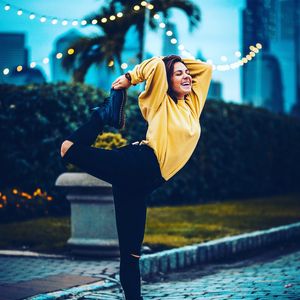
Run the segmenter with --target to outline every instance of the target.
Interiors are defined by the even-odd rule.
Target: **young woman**
[[[177,173],[187,162],[191,156],[199,140],[201,131],[199,119],[206,99],[211,78],[212,70],[210,65],[196,60],[188,59],[182,59],[178,56],[171,55],[162,58],[156,57],[146,60],[137,66],[131,71],[117,78],[113,83],[110,97],[99,107],[95,108],[89,122],[78,129],[63,142],[61,149],[61,155],[64,161],[76,165],[88,173],[112,184],[114,199],[120,251],[120,281],[127,300],[142,300],[141,293],[139,261],[144,234],[147,208],[146,201],[147,196]],[[112,150],[97,149],[90,146],[102,131],[105,123],[120,129],[124,126],[124,107],[126,99],[126,88],[146,81],[145,89],[139,96],[138,103],[142,114],[148,125],[146,139]]]

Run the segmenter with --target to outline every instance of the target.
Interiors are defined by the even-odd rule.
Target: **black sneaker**
[[[91,109],[100,117],[102,125],[108,125],[113,127],[117,129],[121,129],[125,127],[125,110],[124,110],[127,99],[127,93],[126,89],[121,89],[117,90],[111,89],[109,97],[105,99],[103,103],[98,107]]]

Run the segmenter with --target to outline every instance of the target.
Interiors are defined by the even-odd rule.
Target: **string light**
[[[72,48],[71,48],[67,50],[67,52],[69,55],[73,55],[75,52],[76,51]]]
[[[256,43],[256,47],[252,45],[248,48],[252,51],[242,58],[237,61],[230,64],[218,65],[213,64],[212,60],[207,60],[207,62],[213,66],[213,70],[225,71],[236,68],[242,66],[252,59],[259,51],[262,47],[261,43]],[[195,58],[190,52],[186,50],[183,44],[181,44],[176,47],[182,52],[182,54],[194,59]],[[59,19],[55,17],[49,17],[43,16],[39,19],[42,23],[46,22],[47,18],[51,18],[51,24],[55,25],[58,24]],[[69,20],[65,19],[60,22],[64,26],[68,25],[69,23],[73,26],[77,26],[80,22],[76,19],[68,21]],[[102,18],[100,22],[105,23],[109,21],[107,20],[114,21],[118,18],[114,15],[110,15],[112,16]],[[150,10],[155,8],[152,4],[148,4],[146,1],[142,1],[140,5],[147,8]],[[159,27],[163,29],[166,28],[166,24],[163,22],[159,22]],[[173,32],[169,30],[165,32],[168,37],[173,37]],[[176,38],[171,38],[170,41],[173,45],[177,44],[178,42]],[[55,55],[56,59],[60,59],[64,56],[62,53],[58,53]],[[66,51],[70,55],[74,54],[75,50],[71,48]],[[8,75],[10,71],[7,67],[3,71],[3,75]],[[3,9],[7,11],[11,9],[11,5],[7,4]],[[122,69],[126,69],[129,65],[126,63],[122,63],[121,66]],[[88,24],[86,20],[81,20],[80,24],[84,26]],[[43,61],[44,65],[49,63],[49,58],[44,58]],[[31,12],[29,18],[32,20],[37,16]],[[159,20],[160,18],[159,14],[156,14],[152,17],[156,20]],[[241,52],[236,50],[235,55],[237,57],[241,57]],[[109,68],[114,65],[114,61],[112,59],[108,64]],[[136,5],[132,8],[136,11],[140,10],[140,6]],[[36,62],[31,62],[29,67],[33,68],[36,66]],[[221,56],[221,60],[225,62],[227,61],[227,56]],[[118,12],[117,17],[119,18],[123,17],[123,12]],[[96,25],[98,22],[95,18],[91,22],[92,25]],[[17,13],[19,15],[23,15],[23,10],[19,9]],[[22,66],[18,66],[17,69],[18,72],[22,71]]]
[[[225,62],[229,59],[227,57],[223,55],[224,56],[221,56],[220,60],[221,58],[221,61]]]
[[[61,53],[57,53],[56,56],[57,59],[61,59],[63,56],[63,54]]]
[[[49,58],[47,57],[43,59],[43,63],[46,64],[50,63],[49,62]]]
[[[41,23],[45,23],[48,20],[52,20],[50,24],[54,25],[59,24],[63,26],[71,25],[72,26],[76,26],[80,24],[83,26],[87,25],[89,23],[85,20],[71,19],[64,18],[66,19],[60,19],[54,16],[43,15],[39,15],[31,11],[25,10],[27,9],[22,9],[14,5],[8,4],[7,3],[4,7],[4,11],[8,11],[12,9],[16,10],[18,15],[21,16],[22,14],[26,14],[29,15],[29,19],[32,20],[38,17]],[[138,11],[143,7],[150,10],[154,9],[154,6],[146,1],[143,1],[138,4],[136,4],[131,8],[135,11]],[[116,21],[118,17],[119,18],[123,18],[123,12],[119,12],[115,15],[107,16],[102,18],[100,22],[105,23],[109,21]],[[98,21],[94,18],[90,23],[89,25],[94,25],[98,24]],[[157,14],[156,17],[158,16]]]

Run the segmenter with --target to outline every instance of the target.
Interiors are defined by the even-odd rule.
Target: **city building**
[[[10,69],[10,73],[16,70],[17,66],[21,66],[24,68],[26,68],[28,64],[28,51],[25,45],[25,34],[21,33],[0,33],[0,71],[1,69],[0,76],[0,83],[7,83],[9,75],[4,75],[2,71],[6,68]]]
[[[300,2],[296,0],[247,0],[247,4],[242,16],[243,20],[243,34],[242,38],[243,52],[243,56],[250,52],[249,46],[254,45],[258,42],[263,45],[263,49],[250,63],[243,66],[242,71],[242,95],[244,103],[250,103],[256,106],[261,106],[269,109],[275,112],[279,112],[291,113],[293,107],[299,98],[299,57],[300,53],[299,48],[299,16]]]
[[[178,41],[178,34],[177,29],[175,24],[170,22],[166,24],[166,34],[169,30],[170,34],[171,34],[172,31],[172,35],[170,35],[164,34],[163,38],[162,49],[162,54],[163,56],[172,55],[170,54],[178,55],[179,51],[178,50],[178,42],[177,44],[173,44],[171,43],[171,39],[174,38]]]
[[[221,82],[212,80],[210,84],[210,85],[207,98],[210,99],[218,100],[222,100],[222,84]]]
[[[5,83],[10,84],[18,85],[37,84],[41,84],[46,83],[46,77],[43,71],[39,67],[31,68],[23,68],[21,72],[19,72],[15,69],[7,75],[5,79]]]
[[[66,82],[70,82],[72,79],[72,73],[68,72],[63,68],[61,63],[62,61],[61,59],[57,59],[56,55],[59,53],[65,54],[66,52],[75,41],[79,39],[83,35],[78,31],[74,29],[73,29],[58,37],[54,43],[55,46],[51,55],[51,78],[53,82],[63,81]]]

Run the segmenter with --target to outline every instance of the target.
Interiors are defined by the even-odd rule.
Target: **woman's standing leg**
[[[146,198],[148,196],[135,190],[129,190],[125,187],[116,186],[113,186],[113,191],[115,207],[116,219],[119,240],[120,254],[120,280],[127,300],[137,300],[141,299],[141,281],[139,263],[139,259],[141,255],[141,248],[144,237],[146,218],[146,209],[147,211]]]

